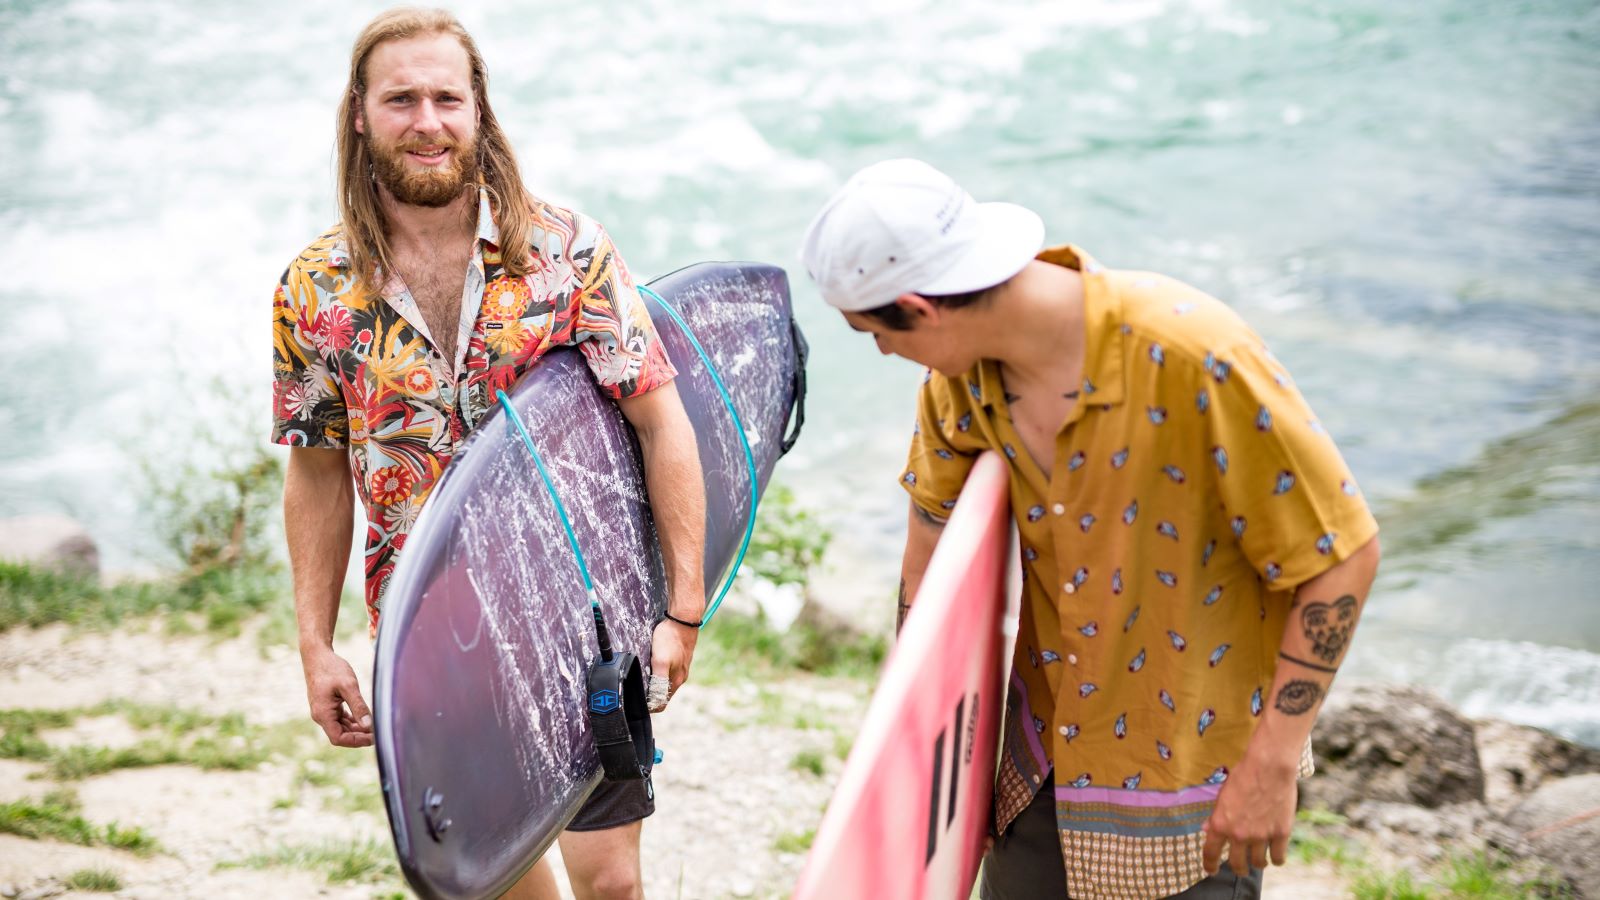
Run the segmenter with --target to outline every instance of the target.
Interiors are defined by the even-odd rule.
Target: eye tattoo
[[[1292,680],[1279,692],[1274,702],[1275,708],[1287,715],[1301,715],[1312,709],[1323,695],[1323,689],[1316,683],[1305,680]]]

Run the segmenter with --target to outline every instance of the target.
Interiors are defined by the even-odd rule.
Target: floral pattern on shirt
[[[536,201],[538,222],[531,235],[535,261],[528,275],[515,277],[505,273],[488,198],[480,194],[477,236],[466,278],[455,360],[443,359],[414,298],[398,278],[378,279],[383,289],[372,292],[357,282],[339,226],[318,238],[286,269],[274,297],[274,441],[293,447],[348,448],[350,469],[366,514],[365,593],[370,627],[375,633],[383,592],[404,542],[430,492],[467,435],[493,408],[496,390],[508,389],[551,348],[577,345],[601,388],[616,399],[638,396],[669,382],[676,375],[629,273],[602,226],[581,214]]]

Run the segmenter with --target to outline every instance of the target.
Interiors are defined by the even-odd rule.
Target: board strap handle
[[[619,651],[610,660],[597,660],[587,671],[588,714],[602,768],[607,779],[614,782],[648,778],[655,755],[652,725],[646,706],[647,701],[640,662],[631,652]]]
[[[794,362],[794,371],[791,382],[793,401],[788,422],[789,427],[780,444],[780,455],[786,455],[798,442],[805,419],[805,402],[807,391],[807,373],[806,369],[809,353],[809,346],[796,320],[791,316],[790,323]]]

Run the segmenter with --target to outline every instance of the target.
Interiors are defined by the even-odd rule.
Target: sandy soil
[[[304,716],[303,686],[297,658],[288,647],[261,649],[251,634],[223,642],[206,636],[174,637],[153,626],[112,633],[73,633],[62,626],[0,633],[0,709],[81,707],[116,698],[245,716],[252,725],[302,724],[306,754],[243,772],[205,771],[185,766],[120,770],[70,783],[89,821],[142,827],[161,843],[162,851],[144,859],[124,851],[0,835],[0,896],[105,896],[66,891],[61,880],[81,868],[116,871],[125,886],[115,896],[147,898],[356,898],[389,897],[405,887],[393,878],[350,884],[329,884],[325,869],[222,867],[289,846],[370,839],[387,849],[388,827],[381,812],[340,801],[352,791],[376,794],[376,770],[369,751],[358,751],[347,769],[333,762],[330,779],[307,779],[329,765],[315,748],[320,735]],[[646,894],[659,898],[784,897],[795,880],[804,857],[774,849],[779,838],[815,827],[842,765],[841,756],[866,707],[865,689],[859,682],[798,677],[760,688],[749,684],[692,684],[655,725],[666,758],[657,773],[659,808],[643,830]],[[1267,896],[1300,900],[1346,896],[1336,873],[1321,867],[1292,866],[1269,873]],[[120,716],[100,716],[42,735],[54,745],[129,746],[141,735]],[[39,797],[58,786],[39,764],[0,759],[0,803]],[[339,647],[360,673],[371,672],[371,645],[357,636]],[[822,777],[790,765],[800,750],[814,751],[825,760]]]

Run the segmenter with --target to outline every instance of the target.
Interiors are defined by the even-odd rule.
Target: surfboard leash
[[[588,668],[586,679],[589,718],[601,764],[606,776],[613,780],[646,779],[648,788],[650,766],[655,760],[656,752],[641,664],[635,655],[628,651],[613,652],[602,608],[584,556],[564,504],[520,416],[503,390],[495,392],[502,408],[520,436],[555,507],[581,576],[594,618],[599,656]]]
[[[638,290],[655,300],[675,322],[691,344],[710,376],[731,417],[745,456],[749,478],[750,504],[745,531],[735,560],[714,600],[709,604],[702,618],[702,623],[709,623],[732,586],[750,545],[755,527],[759,502],[759,476],[753,452],[741,418],[729,392],[716,367],[687,322],[661,295],[646,285],[638,285]]]

